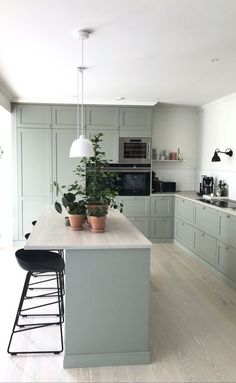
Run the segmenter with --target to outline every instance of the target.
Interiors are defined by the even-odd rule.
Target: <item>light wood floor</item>
[[[63,355],[31,356],[24,356],[11,357],[6,352],[7,345],[25,273],[18,266],[15,260],[13,249],[0,249],[1,265],[0,288],[1,293],[0,338],[0,382],[236,382],[236,291],[227,285],[217,276],[196,259],[190,257],[173,244],[159,244],[153,246],[153,250],[151,262],[151,329],[150,338],[152,357],[151,365],[74,369],[63,370],[62,365]]]

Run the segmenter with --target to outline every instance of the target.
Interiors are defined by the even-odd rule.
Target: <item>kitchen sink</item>
[[[213,199],[199,198],[198,200],[205,203],[223,208],[230,208],[234,210],[236,210],[236,201],[234,200],[226,199],[222,199],[216,200],[218,199]]]

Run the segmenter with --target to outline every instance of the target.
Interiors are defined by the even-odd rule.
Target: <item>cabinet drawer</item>
[[[195,228],[194,233],[194,250],[197,254],[198,255],[210,264],[214,266],[216,266],[216,243],[217,243],[216,239],[205,233]]]
[[[127,217],[133,217],[131,218],[139,217],[143,217],[141,218],[147,217],[148,219],[149,213],[149,197],[120,197],[119,200],[123,205],[123,214]]]
[[[218,241],[217,247],[217,251],[216,268],[223,273],[228,277],[233,280],[236,281],[236,249],[232,247]]]
[[[168,239],[173,238],[173,221],[172,217],[161,217],[159,218],[152,218],[151,221],[150,234],[151,238]]]
[[[195,207],[195,223],[196,227],[213,236],[217,237],[218,231],[218,212],[216,209],[204,206],[201,204],[197,204],[196,202]]]
[[[151,197],[151,216],[154,217],[171,217],[173,214],[173,197],[161,197],[157,196],[159,197]]]
[[[193,202],[186,199],[177,197],[176,200],[176,208],[175,206],[176,212],[176,217],[181,219],[191,224],[193,224],[194,220],[194,204]]]
[[[143,234],[147,237],[149,237],[149,219],[147,218],[129,218],[130,222]]]
[[[236,216],[224,213],[219,213],[219,239],[224,242],[236,248]]]
[[[16,112],[16,126],[19,127],[43,128],[50,127],[52,123],[52,117],[51,108],[50,106],[40,105],[17,105]]]
[[[183,220],[176,219],[175,224],[175,238],[180,242],[190,249],[192,250],[194,241],[193,242],[194,236],[194,228],[190,225],[185,222],[181,221]]]

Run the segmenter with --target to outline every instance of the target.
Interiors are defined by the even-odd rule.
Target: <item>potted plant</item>
[[[83,199],[77,200],[76,199],[79,192],[73,193],[69,191],[67,193],[63,193],[58,184],[57,182],[53,182],[57,190],[57,194],[58,196],[59,191],[62,195],[62,205],[61,205],[57,200],[54,205],[57,212],[61,214],[63,210],[62,206],[66,209],[67,210],[70,224],[70,227],[75,230],[82,229],[82,227],[86,213],[86,209],[85,202]],[[65,188],[67,186],[62,186],[61,188]]]
[[[104,206],[98,206],[92,208],[87,211],[89,217],[90,229],[91,231],[96,232],[104,232],[105,228],[106,216],[107,212],[108,212],[106,207]]]
[[[81,184],[84,184],[84,189],[83,196],[86,202],[88,210],[96,206],[112,207],[116,209],[119,206],[121,210],[123,204],[117,204],[116,199],[118,192],[118,174],[107,169],[109,163],[105,157],[105,152],[102,151],[100,144],[103,134],[99,133],[95,135],[91,140],[93,144],[94,153],[94,157],[83,157],[76,169],[74,173],[78,176],[79,180],[76,180],[74,184],[70,186],[70,191],[78,192],[81,193]]]

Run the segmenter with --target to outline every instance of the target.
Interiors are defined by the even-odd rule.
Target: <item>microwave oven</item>
[[[119,163],[122,164],[150,164],[151,162],[151,139],[149,138],[131,137],[121,137],[119,140]]]

